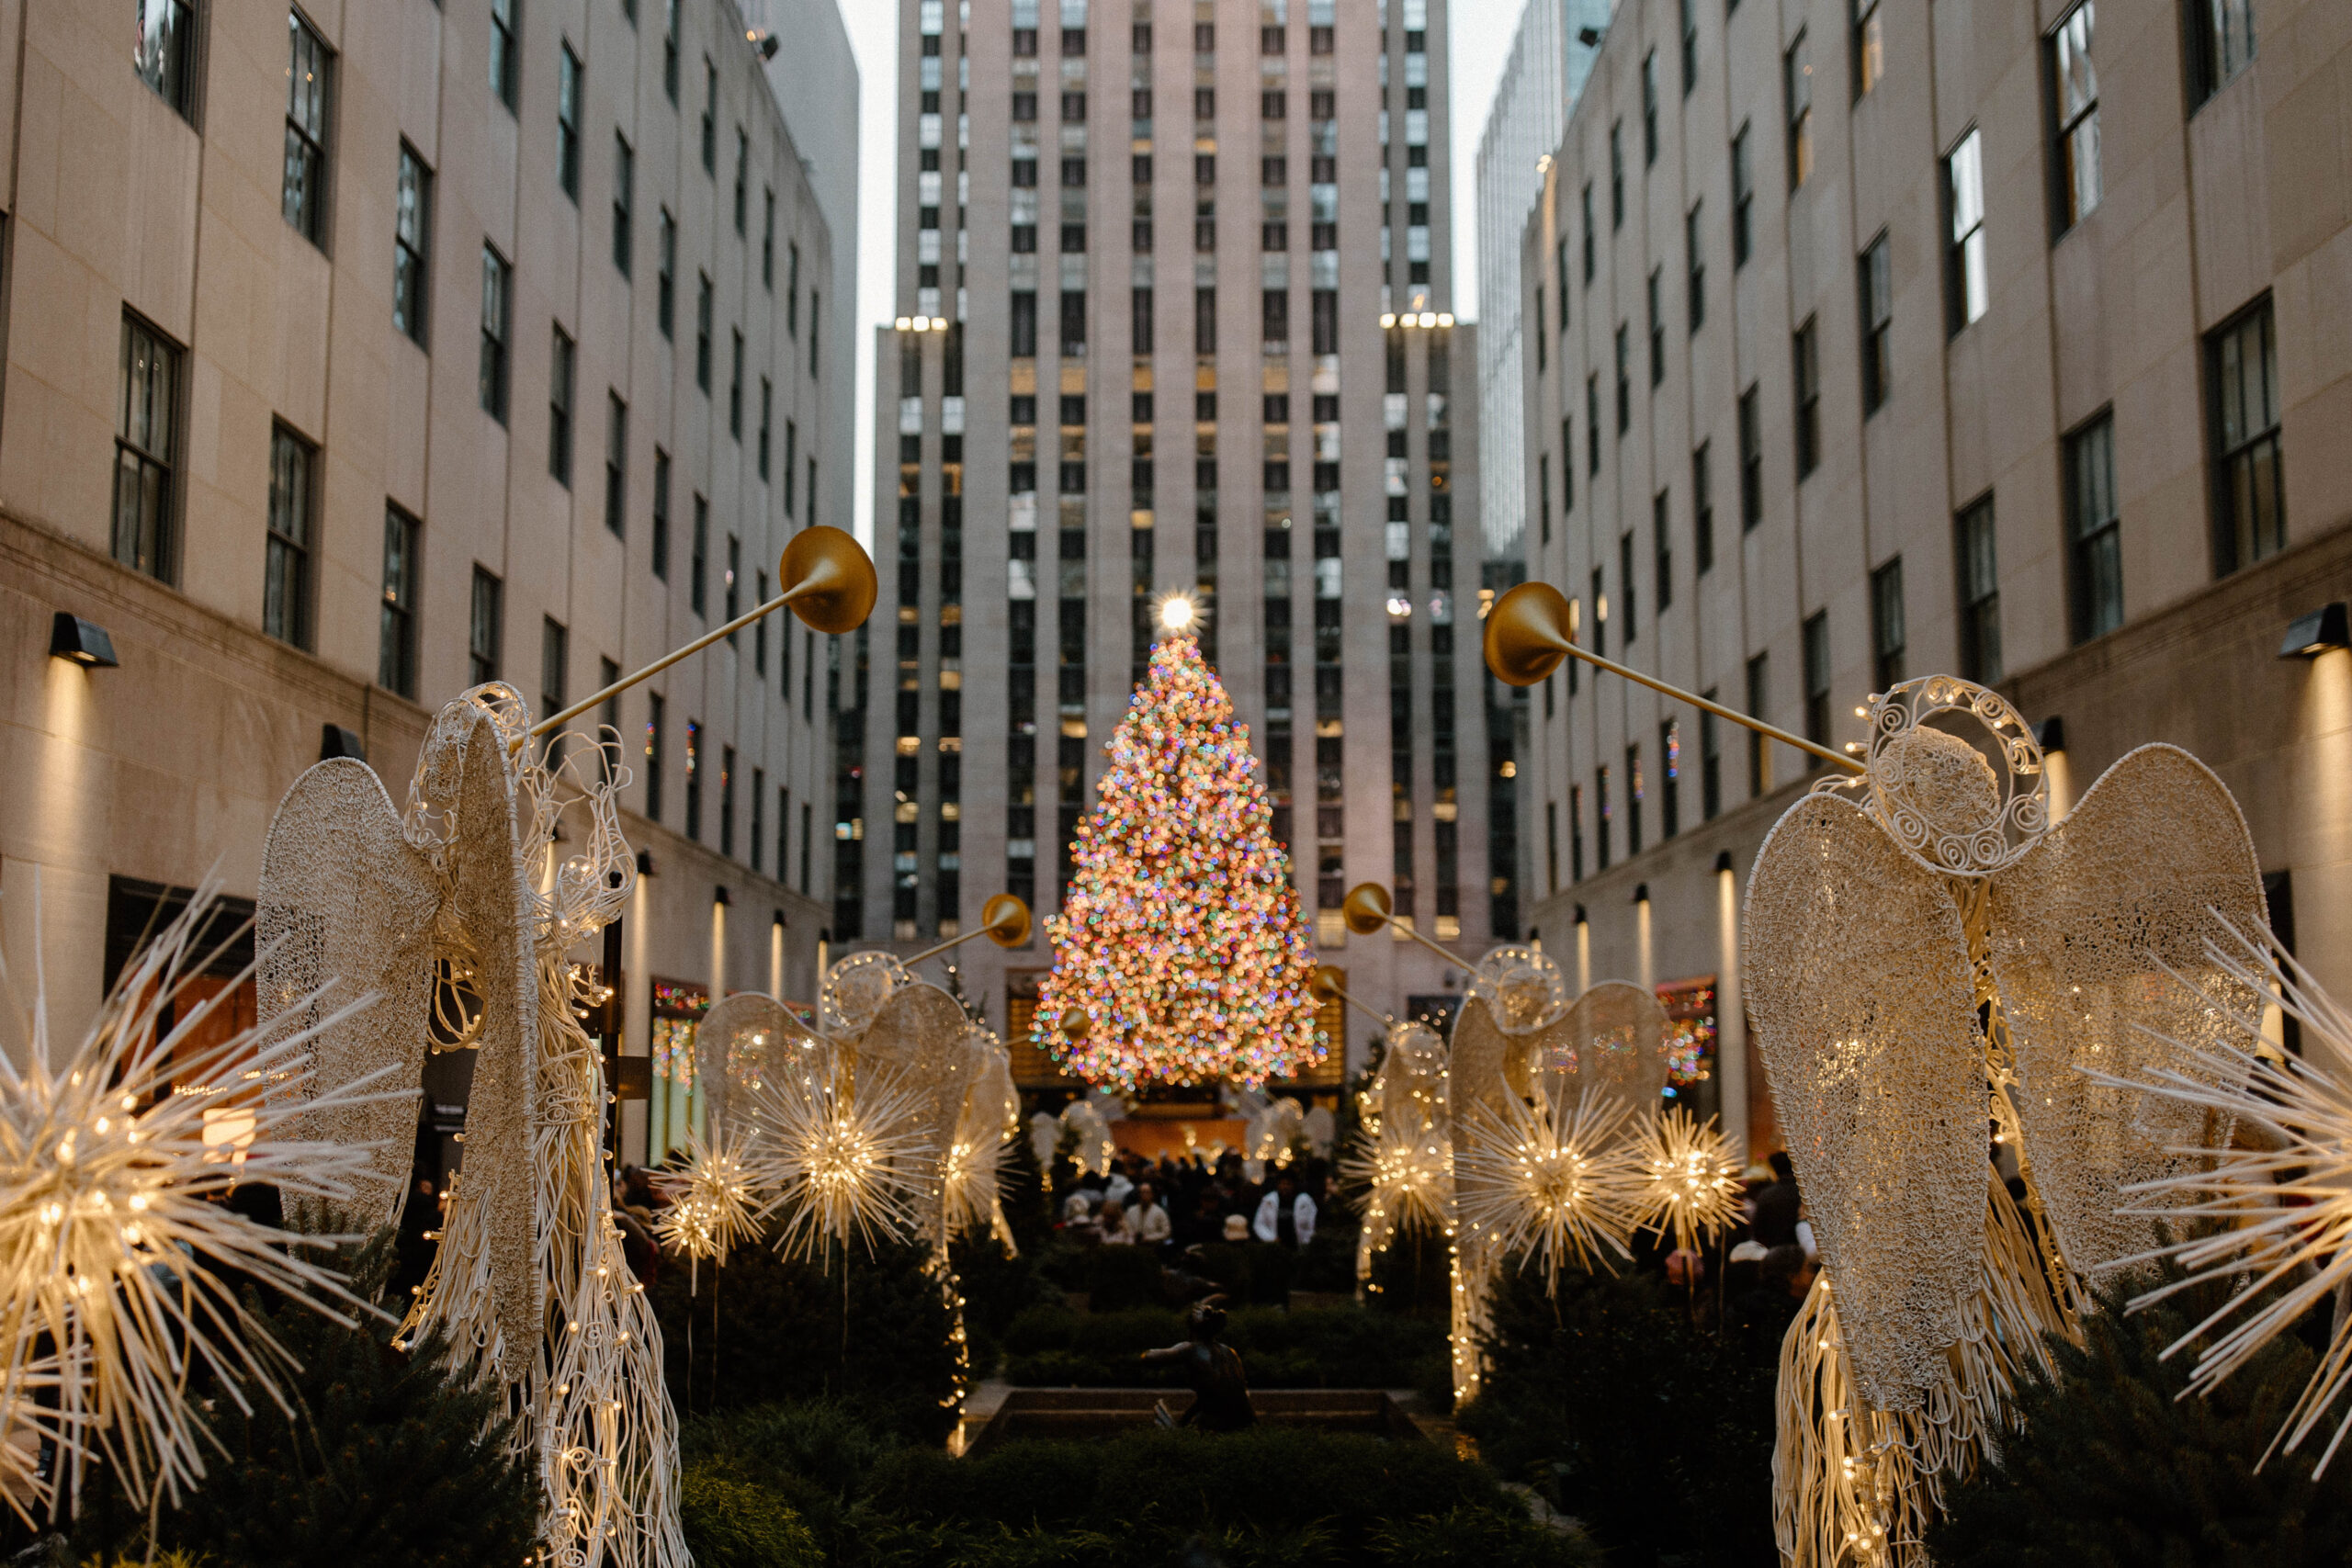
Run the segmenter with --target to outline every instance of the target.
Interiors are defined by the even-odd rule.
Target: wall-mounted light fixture
[[[1717,874],[1725,874],[1736,873],[1736,865],[1731,851],[1720,851],[1714,861],[1713,869]]]
[[[51,655],[87,668],[116,668],[119,665],[107,629],[66,611],[57,611],[53,616]]]
[[[2278,658],[2313,658],[2327,651],[2352,647],[2352,630],[2348,630],[2346,603],[2337,600],[2296,618],[2290,625],[2278,650]]]
[[[1589,923],[1587,911],[1585,906],[1580,903],[1575,906],[1574,916],[1574,923],[1580,927]]]
[[[731,907],[732,900],[730,891],[728,886],[722,884],[715,886],[714,897],[714,905],[720,907]]]
[[[2064,716],[2052,714],[2033,726],[2032,731],[2036,743],[2046,756],[2067,750]]]
[[[640,848],[637,852],[636,860],[638,875],[641,878],[652,877],[656,874],[653,859],[649,849]]]
[[[1644,882],[1637,885],[1634,892],[1632,902],[1636,905],[1645,904],[1651,900],[1647,884]]]
[[[359,735],[351,729],[330,722],[322,725],[319,760],[323,761],[346,758],[362,761],[366,761],[365,746]]]
[[[1600,45],[1602,36],[1601,30],[1590,26],[1584,26],[1579,28],[1577,40],[1585,48],[1596,48]]]

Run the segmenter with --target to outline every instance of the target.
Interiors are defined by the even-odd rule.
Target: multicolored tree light
[[[1271,1077],[1295,1075],[1323,1056],[1308,986],[1315,960],[1292,886],[1288,856],[1271,836],[1271,816],[1245,727],[1237,722],[1224,689],[1189,637],[1169,637],[1154,649],[1148,676],[1113,737],[1097,809],[1080,825],[1072,849],[1076,874],[1062,913],[1045,923],[1056,961],[1038,995],[1037,1043],[1083,1077],[1131,1089],[1147,1077],[1182,1084],[1229,1079],[1251,1088]]]

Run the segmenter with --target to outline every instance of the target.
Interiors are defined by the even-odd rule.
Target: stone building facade
[[[767,594],[787,536],[816,520],[850,526],[851,235],[829,228],[732,0],[408,0],[311,6],[221,0],[103,7],[31,0],[0,8],[13,58],[0,144],[6,168],[5,400],[0,400],[0,597],[11,674],[0,682],[0,903],[11,970],[28,976],[37,937],[57,1024],[78,1029],[157,899],[215,876],[231,897],[252,897],[271,812],[287,784],[323,754],[363,752],[400,801],[433,709],[476,682],[506,680],[542,714],[586,695]],[[656,988],[684,1021],[698,998],[754,985],[809,996],[831,910],[824,641],[779,617],[626,694],[605,716],[627,739],[626,831],[652,868],[624,925],[625,1050],[647,1050]],[[58,612],[105,628],[116,668],[50,657]],[[855,117],[854,86],[794,114]]]
[[[1627,1],[1618,9],[1522,241],[1523,309],[1544,321],[1523,353],[1528,570],[1577,600],[1586,645],[1834,747],[1860,739],[1857,706],[1900,678],[1947,671],[1998,686],[2041,728],[2064,803],[2138,743],[2176,741],[2216,769],[2246,813],[2280,934],[2338,994],[2351,986],[2352,666],[2337,615],[2306,656],[2281,657],[2291,622],[2352,595],[2352,476],[2335,436],[2352,403],[2352,30],[2327,0],[2012,0],[1930,7],[1888,0]],[[1726,1120],[1775,1140],[1737,1000],[1737,901],[1763,834],[1814,777],[1802,756],[1609,677],[1559,672],[1532,697],[1525,792],[1544,944],[1581,975],[1699,983],[1715,997]]]

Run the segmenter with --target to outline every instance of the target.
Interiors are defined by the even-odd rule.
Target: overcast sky
[[[893,231],[896,130],[895,66],[898,6],[889,0],[839,0],[860,66],[862,118],[860,220],[856,511],[858,533],[871,544],[874,389],[872,327],[893,316]],[[1451,0],[1455,312],[1468,320],[1477,317],[1475,165],[1478,141],[1523,0]]]

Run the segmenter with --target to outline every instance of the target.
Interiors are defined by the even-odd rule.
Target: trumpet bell
[[[877,581],[870,558],[852,535],[836,528],[818,525],[802,530],[788,542],[779,562],[779,581],[783,585],[782,596],[804,623],[816,631],[841,636],[864,625],[876,602]]]
[[[1028,939],[1032,927],[1032,912],[1026,903],[1017,896],[1001,892],[988,899],[983,907],[981,923],[992,942],[1003,948],[1016,947]]]
[[[1315,969],[1309,982],[1309,994],[1320,1005],[1344,997],[1344,973],[1336,966],[1329,964],[1319,964]]]
[[[1488,669],[1498,679],[1514,687],[1530,686],[1546,678],[1559,666],[1573,645],[1575,616],[1573,607],[1556,588],[1546,582],[1529,581],[1511,589],[1496,601],[1487,615],[1484,635],[1484,657]]]
[[[1358,935],[1370,935],[1378,931],[1389,922],[1392,907],[1390,897],[1386,889],[1379,884],[1368,882],[1357,886],[1348,893],[1342,906],[1343,918],[1349,930]]]

